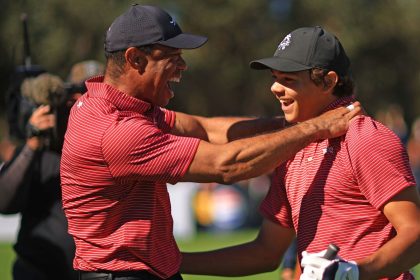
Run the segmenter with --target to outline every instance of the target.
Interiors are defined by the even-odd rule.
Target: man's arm
[[[11,207],[11,204],[16,194],[20,188],[24,185],[25,181],[25,175],[30,167],[34,157],[35,153],[26,144],[19,153],[16,158],[9,163],[7,168],[0,170],[0,212],[5,214],[11,212],[16,212],[19,210],[14,210],[10,211],[10,208],[17,209],[20,207]]]
[[[187,253],[183,253],[183,261],[180,269],[181,273],[192,274],[231,276],[238,276],[247,275],[272,271],[278,268],[280,264],[283,255],[295,235],[293,229],[285,228],[266,219],[263,222],[263,223],[256,239],[250,242],[235,246],[207,252]]]
[[[389,201],[383,208],[383,212],[395,229],[397,233],[395,237],[384,245],[377,251],[373,254],[361,260],[355,260],[359,267],[360,276],[359,279],[376,279],[398,275],[398,274],[411,268],[420,263],[420,199],[415,187],[409,187],[398,194]]]
[[[7,168],[0,170],[0,212],[5,213],[13,213],[18,212],[21,206],[25,204],[25,200],[27,197],[23,195],[15,200],[16,195],[21,188],[27,184],[27,176],[26,176],[32,167],[32,163],[35,157],[36,151],[42,148],[43,140],[41,136],[35,136],[27,139],[26,144],[16,157],[11,162],[7,163]],[[52,128],[55,124],[55,119],[53,115],[49,113],[49,106],[39,106],[32,114],[28,122],[34,127],[40,131],[43,131]]]
[[[210,143],[205,141],[201,141],[194,158],[187,172],[180,181],[211,182],[230,183],[258,176],[267,173],[283,162],[287,160],[300,150],[312,142],[321,139],[338,137],[346,132],[351,118],[360,113],[360,103],[355,103],[356,109],[350,111],[346,108],[340,108],[327,112],[320,116],[285,129],[273,132],[237,140],[224,144],[219,145]]]
[[[176,112],[176,123],[173,129],[172,133],[181,136],[195,137],[209,142],[215,144],[224,144],[232,141],[238,139],[257,135],[258,134],[265,133],[284,128],[286,124],[284,117],[264,118],[230,117],[217,117],[209,118]]]

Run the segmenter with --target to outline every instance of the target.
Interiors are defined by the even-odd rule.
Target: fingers
[[[321,257],[315,255],[311,255],[311,254],[301,259],[301,265],[302,267],[311,266],[316,268],[320,268],[325,264],[326,259],[324,259]],[[329,264],[329,261],[328,262]]]
[[[49,129],[55,126],[56,122],[56,120],[55,115],[50,113],[50,106],[48,105],[41,105],[35,110],[31,116],[29,121],[31,125],[42,131],[45,130]]]
[[[351,111],[356,107],[352,104],[351,104],[346,107],[346,108],[350,110]]]
[[[351,104],[346,107],[347,112],[346,113],[346,117],[348,117],[348,119],[351,119],[355,117],[356,116],[363,114],[363,110],[361,106],[360,102],[357,101]]]
[[[55,116],[52,114],[47,114],[49,115],[44,115],[40,117],[36,125],[35,126],[40,130],[46,130],[54,127],[55,125]]]
[[[48,105],[41,105],[36,109],[35,110],[32,115],[34,117],[38,117],[42,115],[48,114],[50,111],[50,106]]]

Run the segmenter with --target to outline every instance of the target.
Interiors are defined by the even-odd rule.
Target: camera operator
[[[13,268],[13,279],[18,280],[22,279],[39,280],[59,279],[69,280],[78,279],[72,264],[75,249],[74,241],[67,231],[67,222],[62,209],[59,171],[62,145],[70,108],[82,93],[82,89],[76,90],[74,84],[70,83],[66,85],[59,77],[48,73],[44,73],[37,76],[24,79],[21,85],[19,94],[19,105],[13,117],[19,123],[19,127],[11,127],[10,135],[14,136],[19,135],[18,130],[23,131],[26,139],[20,139],[23,143],[16,148],[10,160],[6,161],[0,168],[0,214],[21,214],[21,222],[16,244],[13,246],[17,256]],[[95,73],[85,72],[87,78]]]

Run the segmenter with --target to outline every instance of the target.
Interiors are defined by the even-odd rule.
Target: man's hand
[[[27,144],[32,150],[36,150],[42,147],[42,142],[39,136],[44,132],[54,127],[56,123],[56,119],[54,115],[50,113],[50,106],[46,105],[41,105],[33,112],[28,122],[28,130],[30,130],[30,134],[28,131],[27,140]]]
[[[45,131],[55,126],[55,115],[50,113],[50,106],[48,105],[41,105],[33,112],[29,120],[29,123],[34,127],[40,131]]]
[[[322,139],[333,138],[338,137],[344,134],[347,130],[349,126],[351,119],[358,115],[362,114],[362,108],[359,102],[355,101],[352,105],[354,106],[342,107],[338,108],[327,112],[317,117],[307,121],[317,127],[319,131],[318,139]]]
[[[300,280],[323,280],[327,279],[344,280],[359,280],[359,272],[358,267],[356,263],[352,261],[346,261],[338,257],[333,260],[329,260],[324,257],[326,250],[323,251],[318,253],[314,253],[310,254],[305,251],[302,254],[302,259],[301,264],[303,268],[304,268],[300,277]]]

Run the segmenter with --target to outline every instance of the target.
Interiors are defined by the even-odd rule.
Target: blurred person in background
[[[297,249],[296,239],[295,237],[292,241],[284,254],[281,267],[281,275],[280,279],[285,280],[289,280],[298,279],[300,275],[300,269],[297,269],[297,258],[298,260]]]
[[[82,87],[83,80],[91,76],[103,73],[86,70],[84,79],[82,74],[85,64],[80,62],[72,68],[72,73],[76,69],[79,73],[78,79],[69,79],[69,83],[65,84],[58,76],[48,73],[44,73],[37,76],[24,79],[20,88],[20,102],[16,118],[26,139],[17,139],[18,145],[8,145],[9,155],[5,156],[5,161],[0,171],[0,213],[5,214],[21,213],[21,221],[17,241],[14,247],[16,258],[13,268],[13,280],[45,280],[56,279],[73,280],[77,279],[77,274],[73,269],[72,264],[75,248],[74,241],[67,231],[67,222],[62,207],[59,168],[61,153],[61,148],[70,108],[84,91]],[[11,135],[19,135],[15,130]],[[19,129],[17,126],[10,129]]]
[[[86,60],[74,64],[72,67],[70,72],[67,78],[66,87],[68,92],[73,93],[85,93],[87,89],[85,83],[87,79],[104,73],[104,66],[101,62],[94,60]]]
[[[394,132],[400,139],[405,146],[409,136],[408,131],[408,127],[404,117],[404,111],[401,105],[395,103],[391,103],[383,109],[378,111],[375,116],[378,121],[382,123]]]
[[[180,82],[183,71],[187,70],[187,65],[182,56],[183,49],[196,49],[208,41],[205,37],[182,32],[178,24],[166,11],[154,6],[145,6],[134,4],[121,15],[115,19],[107,30],[105,42],[106,69],[104,76],[90,79],[86,82],[88,90],[72,108],[66,133],[61,164],[61,179],[64,210],[69,222],[69,231],[76,241],[75,269],[80,271],[80,279],[117,279],[127,277],[131,279],[182,279],[179,270],[181,255],[174,239],[169,197],[166,183],[189,182],[218,182],[226,184],[264,174],[311,142],[344,134],[351,118],[361,112],[360,104],[355,103],[355,111],[342,107],[321,116],[279,131],[284,125],[284,118],[263,119],[226,117],[210,118],[189,115],[164,108],[175,95],[170,84]]]
[[[277,168],[269,191],[260,208],[264,221],[255,240],[239,245],[206,252],[183,253],[182,273],[228,276],[240,276],[265,272],[277,269],[282,257],[295,236],[297,240],[297,250],[302,270],[300,280],[343,279],[351,280],[364,279],[415,279],[408,270],[420,262],[420,200],[405,148],[398,136],[384,125],[368,116],[358,116],[351,121],[349,129],[344,135],[311,143]],[[339,40],[320,26],[299,28],[288,34],[278,46],[273,57],[265,58],[251,62],[251,68],[270,70],[274,81],[270,89],[281,104],[287,123],[300,123],[341,106],[356,102],[352,96],[354,85],[350,70],[350,62]],[[326,249],[331,242],[340,247],[340,254],[327,259]]]
[[[26,135],[23,145],[18,146],[10,160],[6,162],[0,172],[0,209],[2,214],[8,214],[21,213],[21,221],[17,241],[14,247],[16,258],[13,268],[13,276],[14,280],[25,279],[55,279],[57,273],[61,273],[65,279],[77,279],[71,265],[71,261],[74,254],[74,243],[67,231],[67,223],[62,211],[60,191],[59,170],[60,157],[57,143],[59,137],[53,137],[57,132],[58,126],[56,126],[57,115],[52,112],[64,103],[65,93],[64,82],[57,76],[47,73],[43,73],[36,77],[27,78],[23,81],[20,92],[23,99],[20,109],[20,123],[25,125]]]

